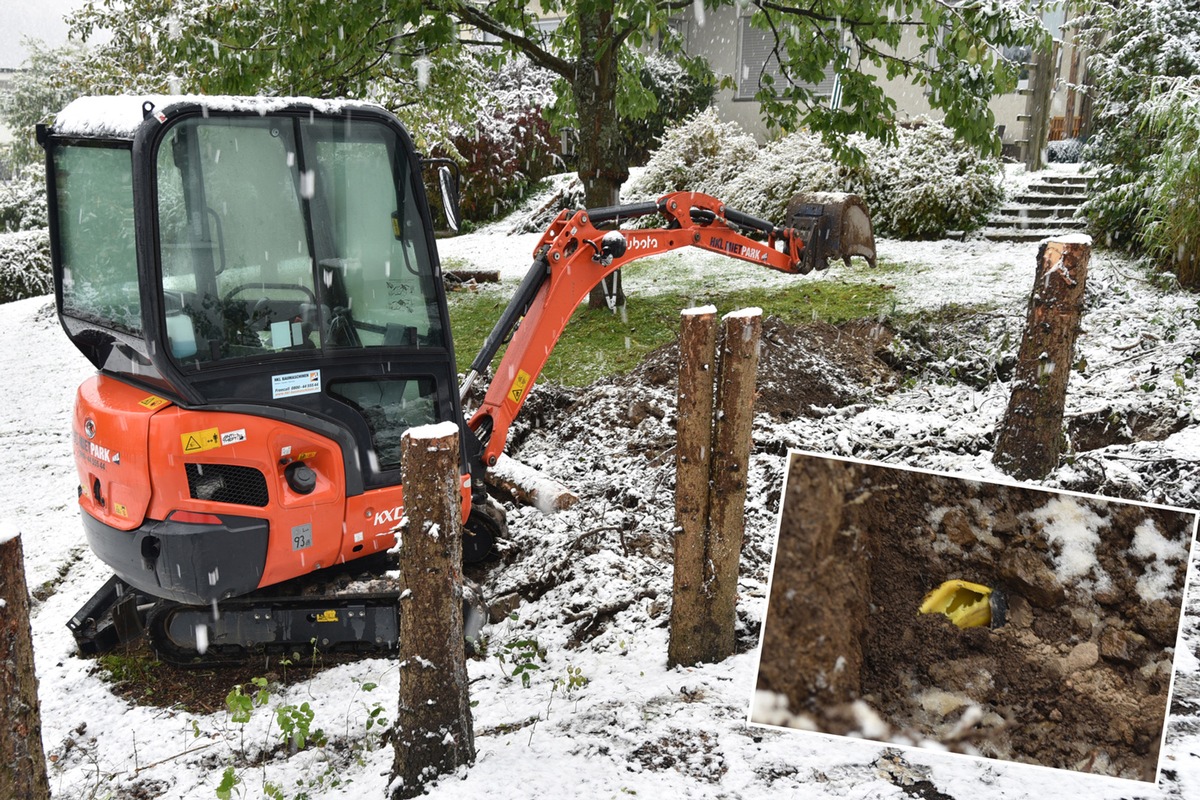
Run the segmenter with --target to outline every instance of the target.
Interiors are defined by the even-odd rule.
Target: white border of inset
[[[1098,495],[1022,482],[912,466],[805,450],[789,447],[785,458],[770,569],[768,576],[762,623],[754,656],[754,681],[751,687],[746,719],[747,726],[791,734],[808,735],[876,744],[883,748],[897,748],[926,755],[949,756],[1008,767],[1050,770],[1056,775],[1077,776],[1090,780],[1114,782],[1122,786],[1136,786],[1144,791],[1159,787],[1178,669],[1177,655],[1183,643],[1184,612],[1191,592],[1198,578],[1194,563],[1200,519],[1200,510]],[[1192,532],[1187,555],[1187,568],[1183,585],[1175,641],[1172,653],[1172,665],[1160,735],[1154,782],[992,757],[959,753],[914,745],[757,722],[752,720],[762,656],[763,642],[768,621],[788,481],[794,456],[809,457],[919,473],[980,484],[990,484],[1076,497],[1108,503],[1118,503],[1193,515]]]

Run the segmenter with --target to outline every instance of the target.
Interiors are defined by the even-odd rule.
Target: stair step
[[[1038,242],[1055,235],[1059,231],[1010,229],[1000,229],[988,228],[981,231],[982,237],[990,241],[1007,242]]]
[[[1089,176],[1069,174],[1062,174],[1058,175],[1045,175],[1039,176],[1039,180],[1046,183],[1061,184],[1067,184],[1079,186],[1085,186],[1091,180]]]
[[[1032,219],[1043,218],[1070,219],[1074,217],[1076,212],[1076,207],[1070,205],[1060,204],[1062,205],[1046,206],[1011,205],[1001,207],[994,216],[1000,218],[1027,218]]]
[[[1087,195],[1049,194],[1028,192],[1012,198],[1015,203],[1034,206],[1068,206],[1077,207],[1087,200]]]
[[[1014,228],[1043,230],[1052,229],[1079,229],[1087,226],[1087,220],[1082,218],[1032,218],[1010,217],[993,217],[988,220],[989,227],[1002,228]]]
[[[1029,184],[1025,189],[1032,193],[1062,195],[1073,195],[1086,196],[1088,193],[1086,185],[1082,184],[1035,181]]]

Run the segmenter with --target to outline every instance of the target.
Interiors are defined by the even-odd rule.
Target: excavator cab
[[[400,122],[383,109],[365,104],[267,99],[103,97],[78,99],[38,131],[46,151],[57,308],[66,334],[99,371],[78,390],[73,438],[80,479],[80,504],[88,542],[126,588],[182,603],[205,605],[388,549],[401,515],[400,436],[411,426],[462,419],[447,309],[418,155]],[[462,460],[464,518],[471,504],[466,454]]]

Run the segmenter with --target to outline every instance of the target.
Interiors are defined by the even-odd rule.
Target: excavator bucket
[[[876,265],[876,252],[871,221],[866,205],[858,195],[829,192],[798,193],[790,200],[785,217],[785,226],[797,230],[805,246],[799,270],[805,274],[814,269],[821,270],[828,268],[829,261],[840,258],[849,266],[851,256],[864,257],[872,268]]]

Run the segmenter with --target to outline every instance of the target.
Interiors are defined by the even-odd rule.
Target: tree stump
[[[29,606],[20,536],[0,532],[0,703],[3,709],[3,724],[0,728],[0,797],[47,800],[50,796],[41,732],[40,712],[29,618]]]
[[[1019,351],[1009,404],[997,434],[993,463],[1008,474],[1023,480],[1044,478],[1057,464],[1063,445],[1062,424],[1068,380],[1074,359],[1074,346],[1082,317],[1087,270],[1091,249],[1091,238],[1084,235],[1069,235],[1044,241],[1039,249],[1034,285],[1030,300],[1026,325]]]
[[[701,309],[694,324],[699,330],[681,334],[680,414],[677,459],[688,458],[677,478],[677,500],[676,587],[684,583],[682,607],[673,606],[668,665],[721,661],[735,651],[737,579],[744,528],[744,509],[751,440],[754,395],[762,325],[760,308],[732,312],[723,318],[716,383],[716,413],[707,415],[691,406],[711,391],[711,368],[706,369],[701,347],[712,348],[710,334],[703,333],[703,318],[716,310]],[[700,374],[684,374],[687,368],[696,369]],[[695,350],[685,357],[685,348]],[[703,583],[696,584],[698,573]]]
[[[715,306],[683,310],[681,317],[679,372],[677,394],[677,435],[673,593],[667,665],[691,665],[704,661],[702,645],[707,615],[704,610],[705,562],[709,495],[708,488],[711,451],[717,325]]]
[[[473,762],[475,755],[463,635],[461,565],[462,561],[459,432],[457,426],[448,422],[409,429],[402,438],[401,452],[404,487],[405,521],[400,531],[401,597],[399,710],[395,730],[395,755],[390,793],[393,800],[420,796],[434,779]]]

